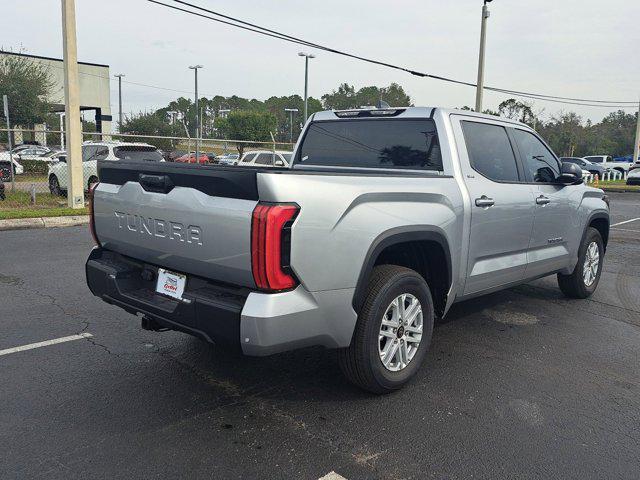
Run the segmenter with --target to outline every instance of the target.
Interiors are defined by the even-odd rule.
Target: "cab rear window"
[[[353,120],[321,121],[312,123],[305,134],[296,159],[296,164],[314,166],[330,166],[341,167],[428,170],[442,171],[442,161],[438,136],[435,124],[431,119],[406,120],[402,119],[359,119]]]

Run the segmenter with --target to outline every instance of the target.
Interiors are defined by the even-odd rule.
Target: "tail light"
[[[253,278],[259,289],[270,291],[279,291],[294,288],[298,283],[289,267],[291,239],[291,226],[299,210],[299,206],[292,204],[267,204],[259,203],[255,208],[252,215],[251,248]]]
[[[94,192],[99,184],[99,182],[90,185],[88,190],[89,208],[89,225],[92,236],[96,245],[99,246],[101,245],[96,233],[94,211]]]

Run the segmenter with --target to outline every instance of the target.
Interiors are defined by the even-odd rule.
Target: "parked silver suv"
[[[100,183],[95,190],[91,226],[97,245],[86,262],[87,281],[92,293],[143,318],[143,328],[157,330],[168,328],[184,331],[215,343],[229,345],[248,355],[266,355],[312,345],[338,349],[341,367],[351,381],[372,392],[383,393],[398,389],[414,376],[425,360],[435,320],[444,316],[453,303],[556,273],[560,288],[568,297],[587,298],[597,288],[609,233],[609,205],[603,191],[583,185],[580,167],[561,163],[544,142],[529,126],[501,118],[464,111],[418,107],[319,112],[309,119],[295,149],[290,168],[264,168],[99,162]]]

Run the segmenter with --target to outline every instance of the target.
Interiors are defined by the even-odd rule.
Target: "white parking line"
[[[28,350],[61,343],[92,337],[93,335],[89,333],[80,333],[82,334],[73,335],[31,344],[0,350],[0,356],[24,351]]]
[[[618,231],[622,231],[631,232],[640,233],[640,230],[628,229],[613,227],[610,228],[613,230]]]
[[[319,480],[347,480],[346,478],[340,475],[333,471],[320,478]]]
[[[611,225],[611,227],[615,227],[616,226],[625,224],[639,220],[640,220],[640,217],[636,218],[620,222],[616,223]]]

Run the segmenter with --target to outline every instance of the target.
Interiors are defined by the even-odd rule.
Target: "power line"
[[[176,3],[226,19],[225,20],[164,3],[157,0],[146,0],[152,3],[189,14],[238,28],[285,41],[310,47],[373,64],[402,71],[416,76],[438,80],[465,86],[476,87],[476,84],[438,75],[421,72],[397,65],[353,54],[318,44],[293,36],[214,11],[182,0],[172,0]],[[486,86],[485,89],[494,92],[551,102],[596,107],[623,108],[635,107],[636,101],[601,100],[567,97],[557,96]]]

